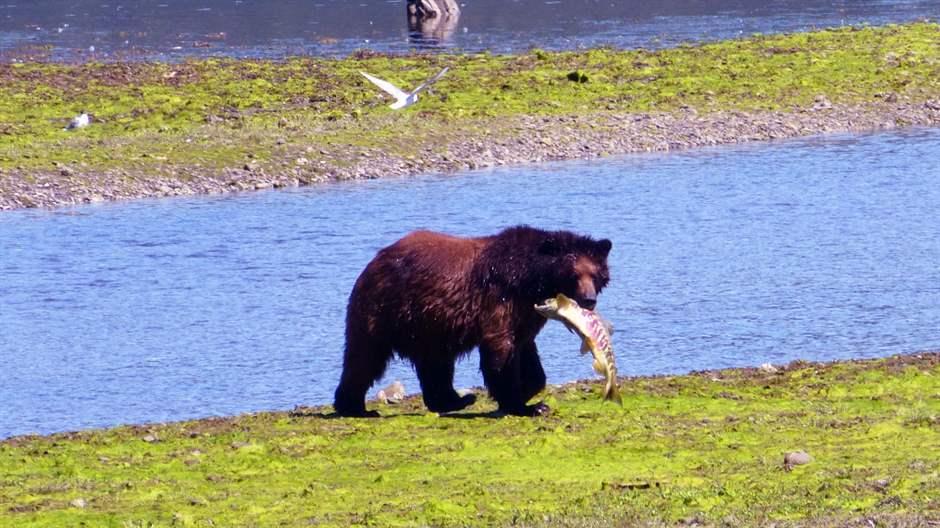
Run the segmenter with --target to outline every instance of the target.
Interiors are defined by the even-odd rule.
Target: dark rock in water
[[[445,15],[458,15],[460,11],[459,7],[455,0],[408,0],[407,7],[409,16],[414,16],[420,18],[433,18]]]
[[[460,10],[455,0],[408,0],[407,11],[409,32],[413,35],[419,35],[427,44],[439,44],[450,39],[456,30],[460,15]]]

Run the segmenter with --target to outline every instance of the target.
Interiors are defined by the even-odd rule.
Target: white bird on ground
[[[67,127],[62,130],[71,130],[86,127],[90,122],[90,117],[88,113],[83,110],[80,114],[72,119]]]
[[[437,81],[450,69],[446,67],[437,74],[427,80],[409,93],[403,91],[389,82],[370,75],[364,72],[359,72],[365,77],[384,91],[394,97],[397,100],[389,108],[397,110],[413,105],[418,101],[418,93],[424,90]]]

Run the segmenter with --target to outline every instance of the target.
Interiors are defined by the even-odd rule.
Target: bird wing
[[[73,129],[82,127],[88,124],[88,118],[86,114],[81,114],[71,119],[66,129]]]
[[[430,86],[432,84],[438,81],[449,69],[449,67],[445,67],[438,73],[424,82],[412,91],[410,95],[414,95]]]
[[[397,99],[403,99],[408,97],[408,94],[404,92],[389,82],[370,75],[364,72],[360,72],[363,76],[380,88]]]

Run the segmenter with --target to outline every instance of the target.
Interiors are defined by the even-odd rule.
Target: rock
[[[814,102],[812,106],[812,110],[816,111],[821,110],[828,109],[832,108],[832,104],[825,95],[820,94],[815,97]]]
[[[150,434],[146,435],[141,439],[145,442],[150,443],[154,443],[158,441],[158,440],[154,435]]]
[[[405,395],[405,387],[401,381],[397,380],[385,388],[379,390],[376,397],[381,403],[390,404],[398,403],[404,399]]]
[[[877,491],[881,493],[885,493],[889,488],[891,484],[891,480],[887,479],[880,479],[872,482],[872,487]]]
[[[589,77],[584,73],[580,71],[574,71],[567,74],[567,79],[570,81],[580,83],[585,83],[589,82]]]
[[[774,373],[778,372],[779,368],[778,370],[776,367],[769,363],[764,363],[760,365],[759,369],[761,372],[770,373]]]
[[[77,508],[84,508],[87,506],[87,502],[85,499],[81,498],[77,498],[69,502],[70,506]]]
[[[787,471],[791,470],[795,466],[808,464],[812,461],[812,457],[804,451],[795,451],[784,454],[784,467]]]

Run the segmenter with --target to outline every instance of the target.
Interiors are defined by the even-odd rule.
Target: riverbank
[[[280,61],[201,60],[179,64],[145,63],[68,65],[35,63],[0,64],[0,209],[47,207],[133,198],[205,194],[308,185],[332,181],[472,169],[490,166],[668,150],[840,132],[852,132],[940,124],[940,25],[922,23],[878,28],[851,28],[753,38],[652,52],[603,49],[555,54],[538,50],[518,56],[469,55],[396,57],[365,54],[342,60],[303,58]],[[446,65],[451,71],[415,106],[397,114],[357,72],[364,71],[411,87]],[[93,114],[92,125],[76,131],[61,130],[81,108]]]
[[[618,525],[671,526],[934,526],[940,519],[940,352],[879,359],[700,372],[679,376],[622,378],[623,408],[601,401],[599,383],[573,383],[549,388],[545,398],[555,411],[549,418],[492,417],[495,405],[484,396],[469,410],[449,418],[427,413],[415,396],[396,406],[374,403],[383,419],[335,419],[327,407],[33,437],[0,440],[0,521],[18,526],[110,525],[117,526],[426,526],[488,526],[577,527]]]

